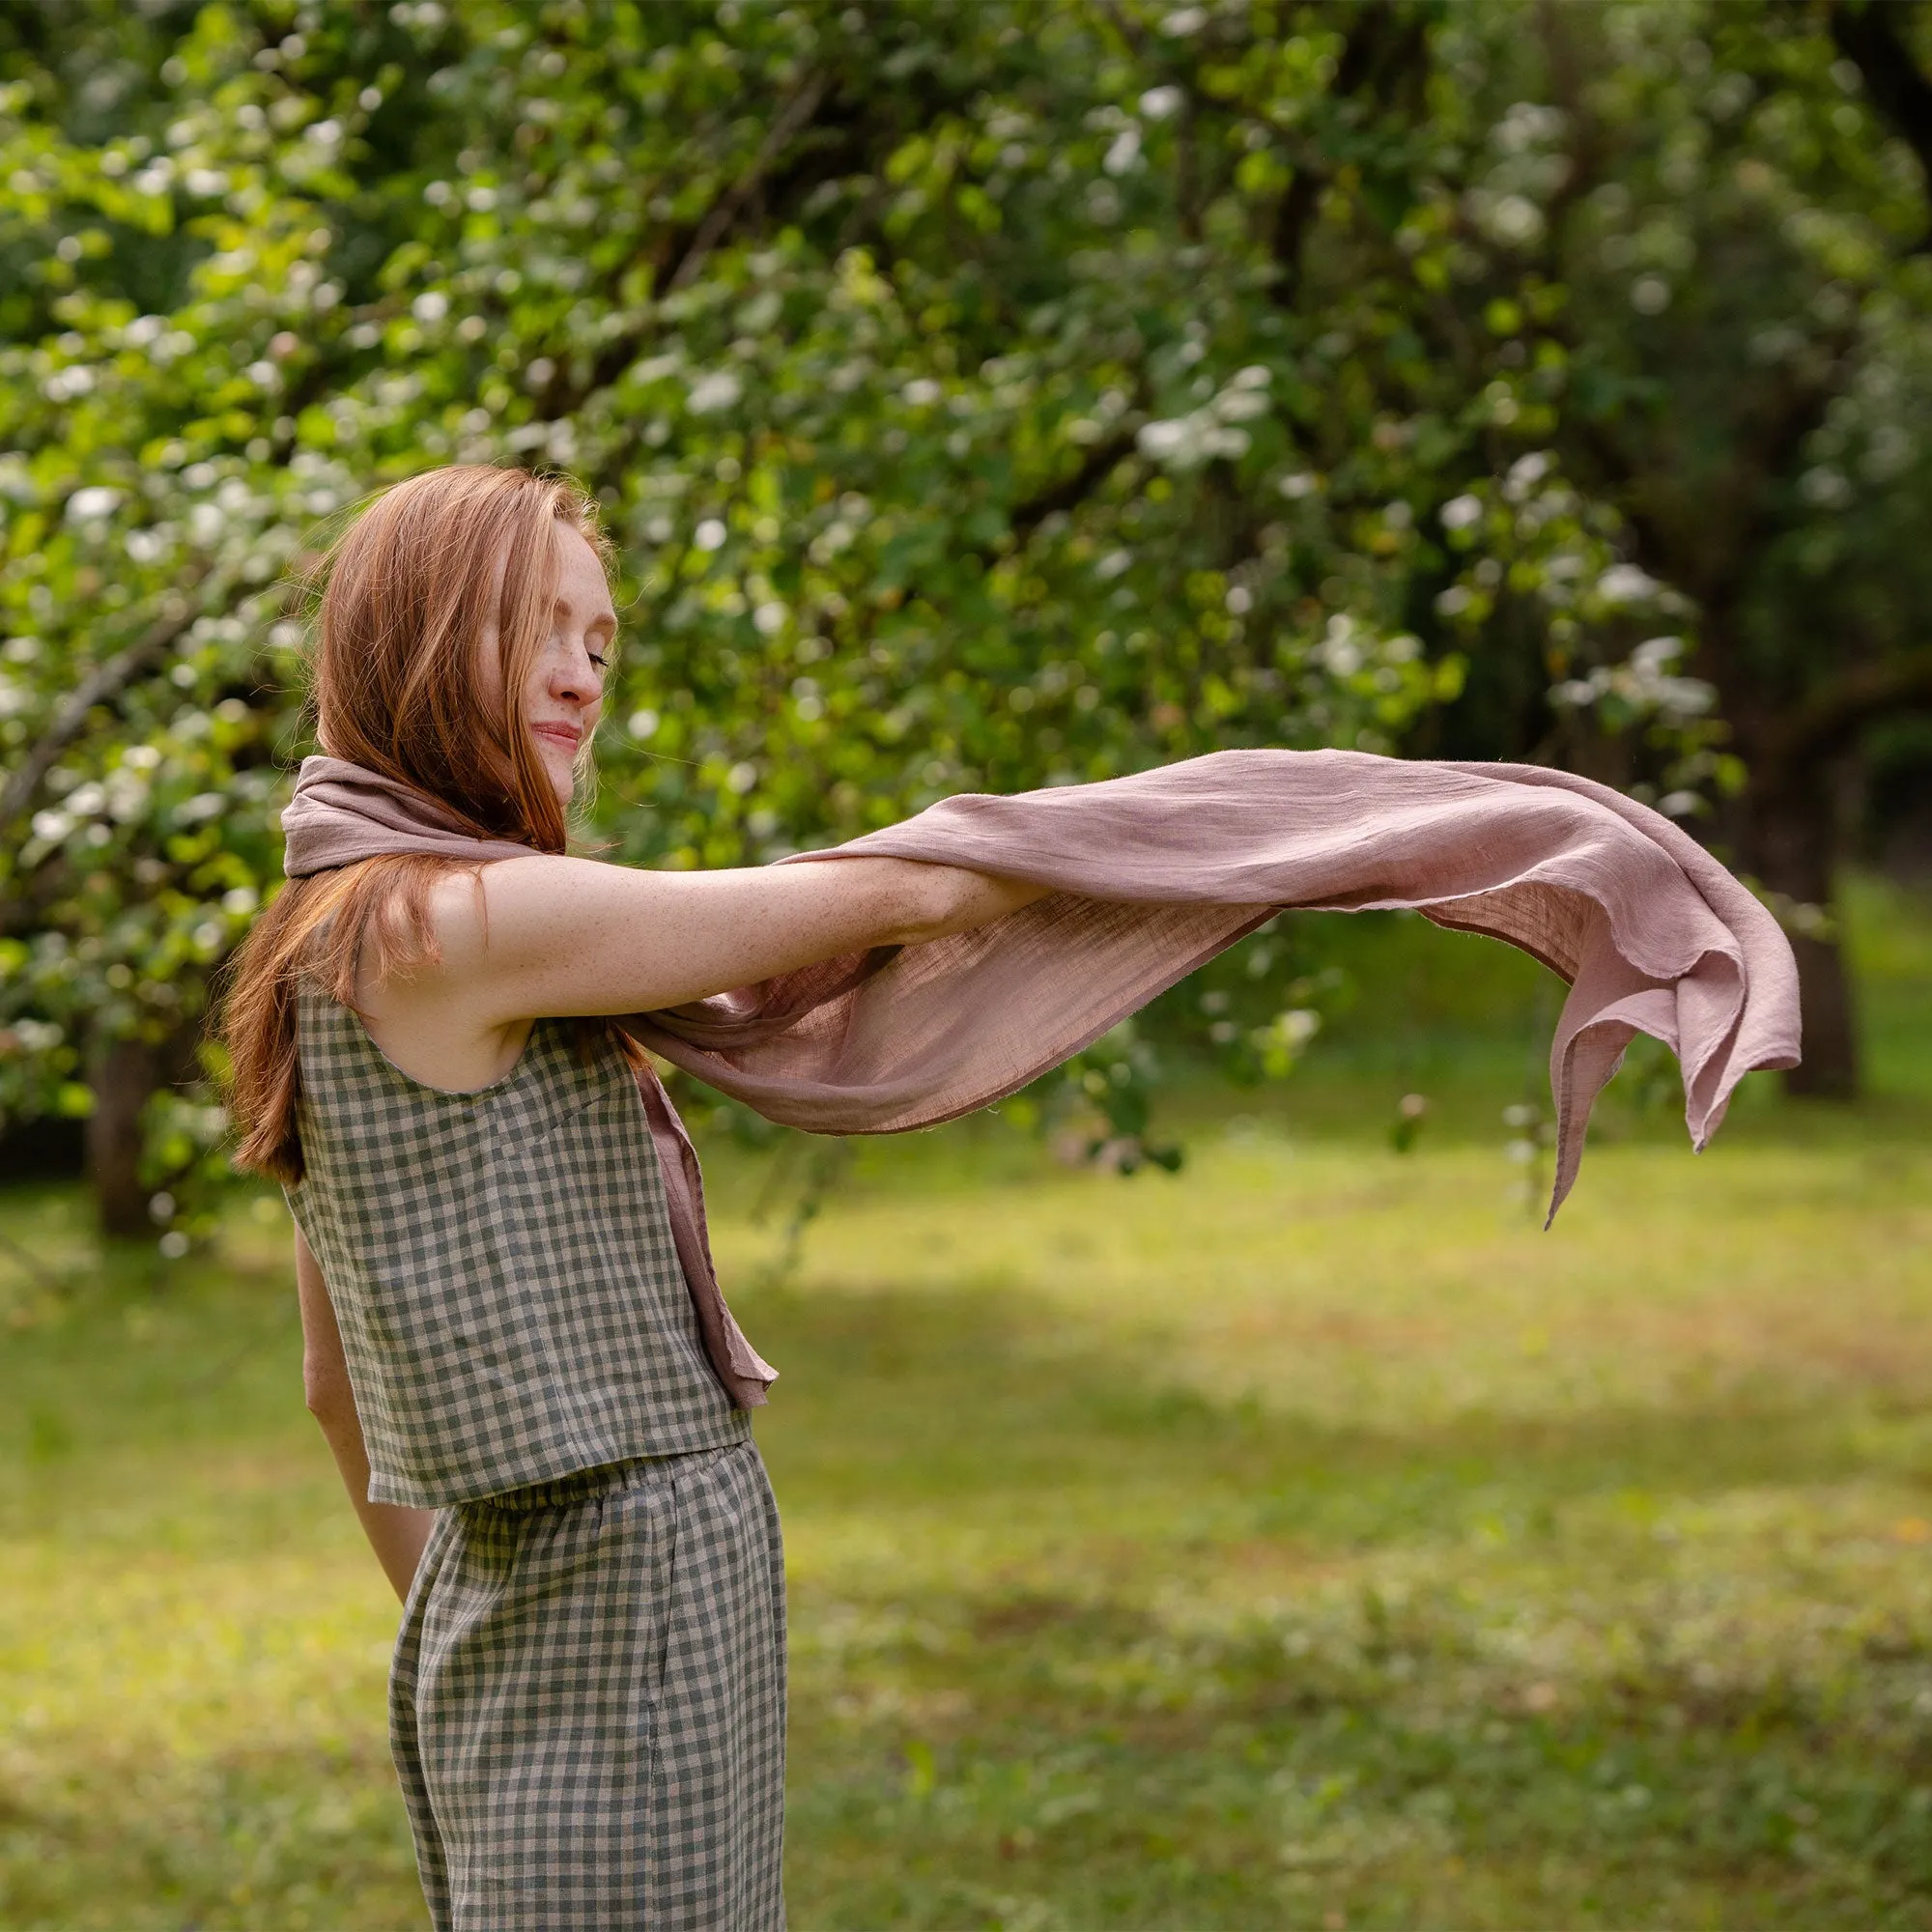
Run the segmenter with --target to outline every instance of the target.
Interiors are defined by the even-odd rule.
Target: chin
[[[546,772],[560,805],[567,808],[572,804],[576,789],[576,771],[574,761],[564,759],[547,750],[543,755]]]

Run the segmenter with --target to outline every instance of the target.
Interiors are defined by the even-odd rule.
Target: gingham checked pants
[[[782,1555],[776,1509],[756,1447],[748,1439],[726,1447],[595,1469],[440,1512],[405,1612],[390,1680],[391,1739],[436,1932],[777,1932],[785,1923],[781,1890],[785,1678]]]

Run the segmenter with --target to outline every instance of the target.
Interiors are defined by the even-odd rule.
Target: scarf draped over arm
[[[1538,767],[1397,760],[1355,752],[1224,751],[1122,779],[1007,796],[963,794],[850,843],[780,861],[796,866],[880,855],[959,867],[1049,886],[1048,895],[971,932],[834,959],[674,1009],[626,1016],[618,1023],[652,1052],[775,1122],[827,1134],[886,1133],[937,1123],[994,1102],[1047,1071],[1281,910],[1415,909],[1441,925],[1488,934],[1529,952],[1570,982],[1549,1060],[1558,1135],[1551,1217],[1575,1182],[1591,1106],[1638,1031],[1660,1038],[1680,1060],[1692,1144],[1705,1146],[1745,1072],[1797,1064],[1800,1007],[1793,952],[1774,918],[1726,869],[1669,819],[1592,781]],[[432,852],[475,862],[520,855],[526,847],[469,836],[434,800],[339,759],[308,757],[283,820],[291,877],[386,852]],[[663,1167],[687,1183],[667,1188],[674,1225],[707,1337],[741,1400],[760,1400],[770,1374],[723,1311],[705,1246],[696,1159],[661,1090],[645,1098]]]

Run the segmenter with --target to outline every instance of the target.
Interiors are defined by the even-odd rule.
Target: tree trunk
[[[87,1166],[102,1232],[109,1236],[129,1237],[144,1236],[152,1231],[147,1193],[138,1175],[143,1143],[141,1115],[148,1100],[163,1082],[162,1053],[157,1047],[133,1038],[108,1041],[94,1065],[91,1080],[95,1105],[86,1124]]]
[[[1785,920],[1799,972],[1804,1040],[1802,1064],[1785,1074],[1787,1092],[1807,1096],[1851,1099],[1859,1090],[1858,1028],[1853,993],[1833,914],[1838,814],[1828,773],[1811,764],[1802,769],[1758,769],[1745,800],[1747,848],[1751,867],[1765,885],[1791,901],[1796,913]]]
[[[1787,1091],[1796,1095],[1843,1099],[1857,1097],[1860,1081],[1857,1023],[1851,984],[1839,940],[1794,933],[1790,934],[1799,971],[1804,1037],[1803,1061],[1784,1075]]]

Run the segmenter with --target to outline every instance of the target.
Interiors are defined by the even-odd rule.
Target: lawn
[[[1186,1170],[1123,1178],[1058,1169],[998,1120],[865,1149],[782,1285],[771,1285],[761,1163],[720,1152],[718,1246],[746,1325],[784,1375],[758,1428],[787,1523],[795,1624],[789,1893],[801,1928],[1919,1927],[1932,1920],[1932,916],[1874,887],[1855,906],[1875,1090],[1858,1108],[1798,1109],[1757,1082],[1710,1153],[1693,1160],[1637,1067],[1609,1097],[1577,1194],[1550,1235],[1538,1233],[1499,1113],[1523,1091],[1537,973],[1497,951],[1397,922],[1357,941],[1361,1005],[1278,1093],[1178,1096]],[[395,1928],[423,1923],[382,1735],[383,1678],[394,1611],[301,1406],[280,1204],[239,1217],[219,1258],[165,1273],[145,1254],[95,1255],[76,1195],[44,1189],[0,1196],[0,1230],[58,1271],[54,1288],[0,1254],[0,1927],[28,1928]],[[1434,1103],[1414,1151],[1393,1152],[1386,1129],[1406,1090]]]

